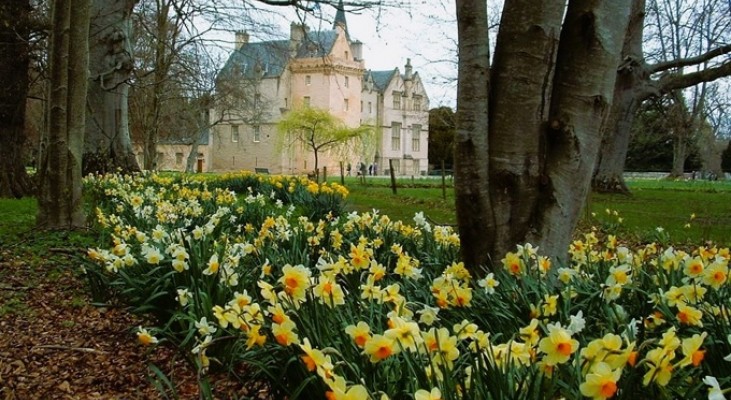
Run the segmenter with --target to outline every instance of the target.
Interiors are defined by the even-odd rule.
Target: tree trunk
[[[535,211],[538,203],[543,197],[545,188],[543,178],[545,142],[542,131],[548,116],[554,67],[562,19],[565,9],[563,2],[555,1],[530,2],[508,1],[504,6],[491,74],[489,126],[491,215],[494,219],[495,233],[489,252],[499,259],[508,251],[514,250],[515,244],[524,242],[530,230],[534,228]]]
[[[546,174],[548,179],[548,189],[540,206],[535,237],[528,236],[529,241],[540,246],[543,253],[560,259],[564,258],[579,216],[585,204],[601,142],[601,125],[608,114],[612,103],[617,70],[631,7],[631,0],[583,0],[570,2],[566,14],[560,40],[553,87],[547,136]]]
[[[171,48],[175,46],[177,32],[171,32],[172,28],[169,21],[169,16],[171,5],[171,0],[165,0],[158,3],[156,11],[155,62],[153,75],[154,77],[152,98],[144,134],[144,170],[157,170],[157,144],[159,140],[159,125],[163,102],[173,56]]]
[[[11,197],[20,198],[34,193],[33,183],[25,170],[24,147],[26,137],[25,132],[26,100],[29,83],[28,73],[29,65],[29,20],[30,4],[29,0],[7,0],[0,5],[0,58],[13,61],[0,63],[0,123],[0,197]]]
[[[84,226],[84,217],[82,202],[81,164],[84,139],[89,56],[88,40],[89,32],[90,0],[55,0],[52,6],[52,26],[50,55],[49,130],[42,147],[41,162],[39,172],[39,183],[37,226],[49,229],[65,229]]]
[[[88,93],[88,110],[84,151],[84,174],[98,172],[102,173],[111,171],[136,172],[140,170],[132,147],[128,119],[128,99],[129,87],[128,80],[133,68],[133,63],[129,41],[131,34],[130,16],[136,0],[94,0],[92,15],[90,45],[91,60]]]
[[[637,88],[649,78],[647,72],[642,49],[643,32],[645,11],[645,0],[633,0],[629,22],[622,51],[622,65],[618,68],[611,110],[608,117],[602,127],[602,144],[596,168],[592,182],[592,188],[599,192],[607,192],[628,194],[629,192],[623,177],[633,121],[639,107],[644,99],[639,96]]]
[[[494,240],[493,217],[490,212],[488,137],[489,51],[486,4],[484,0],[456,0],[456,7],[458,26],[458,53],[459,61],[455,143],[454,156],[456,211],[461,243],[462,258],[466,265],[474,271],[478,271],[478,267],[489,264],[490,246]]]
[[[673,137],[673,160],[672,167],[669,178],[683,178],[684,174],[684,167],[687,156],[687,150],[689,135],[688,129],[684,126],[679,126],[675,128],[675,133]]]

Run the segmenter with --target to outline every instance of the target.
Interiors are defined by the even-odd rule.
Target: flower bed
[[[631,250],[612,236],[590,232],[571,244],[569,265],[553,265],[528,243],[502,259],[503,268],[475,278],[458,261],[459,239],[451,227],[432,226],[418,213],[410,225],[376,212],[343,214],[322,211],[325,203],[340,211],[347,191],[340,186],[321,185],[300,179],[238,175],[236,194],[217,181],[191,182],[152,175],[134,178],[117,176],[89,178],[86,185],[96,204],[94,213],[99,229],[108,235],[110,246],[89,250],[89,279],[98,292],[112,292],[140,311],[156,315],[159,326],[139,328],[140,341],[150,345],[168,340],[186,351],[199,368],[203,387],[207,368],[231,368],[244,363],[256,369],[259,377],[270,381],[275,394],[295,397],[349,399],[627,398],[652,395],[661,398],[723,397],[731,386],[729,249],[703,246],[689,253],[652,244]]]

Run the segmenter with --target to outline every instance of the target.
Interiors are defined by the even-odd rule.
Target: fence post
[[[445,173],[445,163],[443,159],[442,158],[441,165],[441,169],[442,187],[442,191],[443,199],[447,200],[446,199],[446,192]]]
[[[344,177],[344,162],[342,161],[340,161],[339,165],[340,167],[340,169],[341,185],[345,186]]]
[[[391,185],[393,194],[396,195],[397,193],[396,181],[395,176],[393,164],[393,159],[389,159],[389,165],[391,181]]]

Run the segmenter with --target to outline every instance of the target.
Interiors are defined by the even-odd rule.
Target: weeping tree
[[[52,27],[49,52],[50,66],[49,98],[48,103],[49,125],[48,131],[42,138],[39,172],[38,212],[36,221],[38,226],[49,229],[65,229],[84,226],[81,191],[82,156],[86,118],[86,101],[89,55],[88,41],[89,31],[90,0],[54,0],[52,6]]]
[[[18,198],[33,194],[33,184],[25,169],[24,149],[25,139],[26,101],[29,88],[28,70],[30,65],[29,58],[30,21],[29,16],[31,9],[29,0],[10,0],[0,3],[0,58],[13,61],[0,63],[0,132],[0,190],[0,197],[14,197]]]
[[[278,122],[277,127],[280,142],[284,147],[301,146],[311,151],[314,157],[314,172],[317,180],[319,177],[319,161],[322,154],[327,151],[342,148],[352,143],[354,144],[358,139],[370,137],[371,128],[366,126],[354,128],[347,127],[341,120],[332,115],[329,111],[311,107],[302,107],[290,111]]]
[[[455,144],[455,185],[457,216],[464,262],[479,274],[478,266],[495,262],[518,243],[528,242],[540,246],[543,253],[556,258],[565,255],[589,188],[601,141],[600,124],[609,114],[624,35],[628,22],[631,0],[593,0],[551,1],[505,0],[492,63],[489,67],[486,4],[479,0],[457,0],[459,56],[457,114],[457,130]]]
[[[84,174],[120,170],[124,172],[140,171],[132,146],[128,118],[129,79],[133,66],[133,61],[130,43],[131,30],[130,17],[133,8],[138,0],[94,0],[91,13],[91,25],[89,42],[90,50],[90,71],[88,87],[87,116],[83,168]]]

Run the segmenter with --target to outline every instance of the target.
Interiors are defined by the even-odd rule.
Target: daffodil
[[[705,355],[705,351],[700,349],[704,341],[707,336],[707,332],[703,332],[702,334],[695,334],[689,338],[683,339],[681,347],[684,357],[678,364],[679,367],[684,367],[690,365],[699,366]]]
[[[495,279],[494,273],[490,273],[484,278],[478,281],[479,286],[484,288],[486,293],[491,294],[495,294],[495,288],[499,286],[500,282]]]
[[[429,391],[422,389],[417,390],[414,395],[414,400],[442,400],[442,394],[439,388],[433,388]]]
[[[146,346],[152,345],[158,343],[158,339],[150,333],[147,329],[143,328],[141,327],[142,326],[138,327],[137,335],[138,341],[142,344]]]
[[[511,275],[519,275],[523,274],[525,269],[525,265],[523,261],[517,253],[508,252],[505,257],[501,260],[503,265],[508,271]]]
[[[335,376],[334,379],[325,380],[330,389],[330,390],[325,393],[326,400],[369,400],[370,397],[366,388],[362,385],[358,385],[348,386],[344,378],[340,376]]]
[[[304,300],[306,292],[310,284],[309,279],[311,274],[309,269],[300,264],[301,265],[294,266],[287,264],[282,269],[283,276],[278,280],[283,286],[285,293],[291,297],[294,301]]]
[[[554,365],[564,363],[568,361],[573,353],[578,349],[579,342],[571,337],[570,332],[559,325],[548,324],[548,335],[539,341],[539,348],[541,352],[545,354],[544,362],[549,365]]]
[[[394,339],[384,335],[376,334],[366,341],[364,348],[363,353],[369,356],[372,363],[377,363],[386,359],[395,354],[399,351],[398,345]]]
[[[593,367],[590,373],[586,375],[586,379],[580,386],[580,390],[582,394],[595,400],[601,400],[613,397],[617,390],[617,383],[620,378],[622,370],[618,368],[613,370],[608,364],[601,362]]]
[[[699,310],[694,307],[685,305],[679,302],[678,307],[678,312],[676,315],[681,324],[702,327],[703,325],[702,321],[703,313]]]
[[[345,328],[345,332],[350,336],[358,347],[363,348],[368,340],[371,338],[370,327],[368,324],[362,321],[358,321],[357,325],[350,325]]]
[[[272,333],[275,339],[280,345],[284,346],[288,346],[292,344],[298,344],[299,340],[298,336],[294,331],[296,326],[294,322],[289,319],[281,324],[273,323],[272,326]]]

